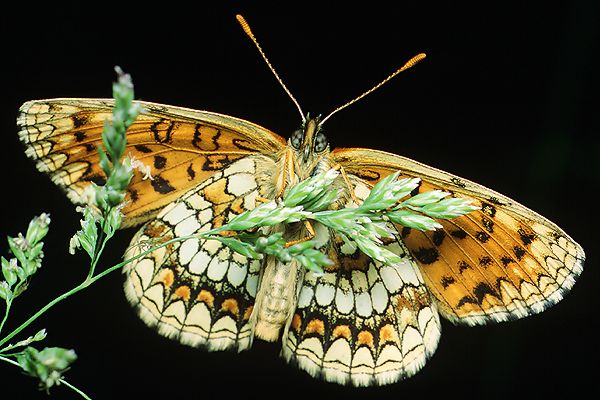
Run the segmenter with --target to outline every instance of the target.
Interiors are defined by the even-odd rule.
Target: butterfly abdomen
[[[273,258],[268,258],[264,265],[264,270],[257,294],[253,318],[255,318],[256,324],[254,330],[256,337],[268,341],[277,341],[280,335],[281,328],[288,326],[291,318],[296,307],[297,299],[297,290],[304,272],[302,267],[293,261],[289,263],[282,263]]]

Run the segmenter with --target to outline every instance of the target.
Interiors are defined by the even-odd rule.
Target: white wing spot
[[[417,274],[414,264],[409,261],[406,258],[403,262],[395,266],[395,269],[404,283],[408,283],[416,286],[421,285],[422,281]]]
[[[304,308],[309,306],[312,300],[314,293],[313,289],[307,286],[303,286],[300,292],[298,300],[298,308]]]
[[[245,278],[246,278],[247,270],[246,266],[240,266],[235,263],[230,263],[229,268],[227,274],[228,281],[235,287],[239,286],[243,283]]]
[[[188,269],[190,273],[194,274],[199,275],[204,273],[212,257],[203,250],[201,250],[196,253],[188,265]]]
[[[319,284],[316,288],[316,300],[319,305],[324,306],[331,304],[335,294],[335,290],[334,286],[327,284]]]
[[[189,235],[196,232],[200,227],[200,226],[194,215],[189,217],[183,220],[176,225],[174,231],[176,237],[180,237]]]
[[[258,275],[252,274],[250,274],[246,280],[246,290],[250,296],[255,297],[258,285]]]
[[[360,293],[355,296],[357,314],[362,317],[366,318],[371,316],[373,311],[373,306],[371,300],[371,296],[367,293]]]
[[[186,218],[194,214],[194,210],[187,208],[186,204],[182,202],[174,204],[174,206],[161,216],[163,220],[172,225],[176,225],[177,224]]]
[[[194,238],[190,238],[181,244],[179,251],[179,261],[181,265],[185,265],[189,263],[194,256],[198,253],[199,243],[198,239]]]
[[[250,173],[255,173],[255,165],[253,159],[249,157],[246,157],[239,160],[232,164],[223,171],[223,176],[227,176],[243,172]]]
[[[386,289],[382,283],[378,281],[373,287],[371,291],[371,295],[373,307],[378,313],[383,313],[387,307],[388,301],[388,293]]]
[[[253,175],[245,173],[239,173],[229,177],[228,182],[227,188],[228,192],[235,196],[240,197],[252,190],[256,188],[257,184]]]
[[[138,262],[135,267],[135,271],[140,278],[142,286],[144,290],[148,288],[152,280],[153,275],[154,271],[154,262],[150,259],[146,258]]]
[[[353,309],[354,305],[354,296],[352,290],[343,290],[339,287],[336,292],[336,299],[335,303],[338,311],[343,314],[348,314]]]
[[[404,286],[404,282],[403,282],[395,268],[388,266],[386,266],[380,269],[380,275],[387,289],[391,293],[396,293]]]
[[[228,264],[225,262],[223,262],[216,257],[213,257],[210,262],[206,273],[208,278],[214,281],[221,281],[224,277],[227,271]]]

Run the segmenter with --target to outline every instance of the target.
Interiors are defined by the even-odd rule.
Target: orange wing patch
[[[144,179],[140,173],[135,174],[129,187],[126,201],[124,227],[133,226],[150,219],[159,210],[214,174],[240,158],[259,153],[272,157],[286,145],[285,140],[272,132],[246,121],[217,114],[139,101],[144,110],[128,130],[125,155],[129,155],[150,167],[152,179]],[[21,108],[18,123],[21,129],[20,137],[27,147],[27,155],[35,160],[40,171],[50,174],[54,182],[64,189],[71,200],[76,203],[83,203],[82,193],[91,183],[104,184],[105,177],[98,164],[97,148],[102,142],[101,136],[104,122],[112,118],[113,100],[73,99],[52,99],[27,102]]]
[[[563,293],[572,286],[576,275],[566,266],[573,265],[575,260],[572,255],[562,254],[555,248],[549,246],[529,227],[500,211],[492,218],[482,210],[450,221],[440,221],[444,228],[433,232],[423,232],[404,229],[403,239],[411,252],[420,264],[423,275],[429,289],[439,301],[441,314],[452,321],[476,324],[522,317],[542,311],[562,298]]]

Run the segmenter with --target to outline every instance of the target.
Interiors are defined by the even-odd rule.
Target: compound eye
[[[290,142],[293,148],[297,150],[299,150],[302,144],[303,136],[303,130],[299,129],[295,131],[294,132],[290,138]]]
[[[318,153],[322,152],[323,151],[327,148],[328,144],[328,142],[324,134],[320,133],[315,137],[314,151]]]

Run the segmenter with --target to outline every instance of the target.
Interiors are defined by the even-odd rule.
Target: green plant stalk
[[[137,259],[157,250],[169,244],[182,241],[196,237],[207,239],[223,230],[224,226],[203,232],[199,235],[191,235],[175,238],[161,244],[143,252],[129,259],[123,261],[107,269],[96,275],[94,273],[96,266],[108,240],[108,236],[100,229],[102,235],[102,242],[91,263],[90,270],[85,280],[80,284],[52,300],[34,314],[14,330],[5,337],[0,340],[0,354],[2,351],[1,347],[7,342],[26,328],[38,318],[55,305],[65,299],[89,286],[106,275]],[[4,318],[5,321],[9,312],[7,311]]]
[[[7,319],[11,308],[12,302],[12,300],[8,301],[7,300],[6,305],[5,314],[0,325],[0,333],[1,333],[5,323]]]
[[[1,360],[14,365],[19,367],[20,368],[21,368],[20,364],[19,364],[15,361],[10,359],[3,356],[0,356],[0,360]]]
[[[91,267],[87,277],[82,283],[57,297],[48,303],[5,337],[0,340],[0,354],[2,351],[1,347],[7,342],[26,328],[37,319],[56,304],[76,293],[86,288],[106,275],[122,267],[131,262],[136,260],[161,248],[170,244],[198,237],[205,239],[209,239],[220,231],[225,230],[223,226],[203,232],[199,235],[190,235],[174,238],[159,245],[151,248],[135,256],[121,262],[93,276],[95,267],[99,259],[108,238],[105,237],[99,250],[95,256]]]
[[[6,307],[5,314],[0,325],[0,333],[1,333],[9,314],[12,305],[12,301],[13,301],[15,297],[12,297],[12,299],[6,302]],[[13,293],[18,293],[18,291],[22,285],[25,281],[21,281],[16,284],[14,288],[12,289]]]
[[[72,385],[68,382],[61,378],[59,381],[62,384],[68,387],[72,390],[79,394],[82,397],[87,400],[93,400],[82,391],[76,387]]]
[[[104,232],[101,227],[99,234],[99,239],[96,243],[96,248],[94,253],[94,257],[92,260],[86,281],[91,280],[94,275],[95,269],[101,255],[109,238]]]
[[[74,391],[84,398],[85,399],[90,400],[92,399],[88,396],[82,391],[65,380],[61,378],[59,381],[62,384],[68,387],[72,390]],[[6,357],[0,356],[0,360],[16,366],[20,368],[21,368],[20,364],[15,361],[10,359]]]
[[[89,285],[87,278],[84,282],[59,296],[54,299],[47,304],[41,309],[32,316],[26,321],[0,341],[0,346],[4,345],[5,343],[19,333],[28,326],[40,316],[56,304],[65,299]],[[1,348],[0,352],[2,352]]]
[[[116,270],[133,261],[172,243],[183,241],[191,238],[198,237],[197,235],[187,235],[189,236],[178,237],[170,240],[143,252],[135,256],[121,262],[109,268],[94,276],[88,277],[80,284],[52,300],[39,310],[23,323],[0,341],[0,347],[10,340],[56,304],[76,293],[86,288],[106,275]],[[0,353],[3,351],[0,348]],[[210,232],[212,231],[208,231],[204,234]],[[97,259],[100,255],[99,253]]]

